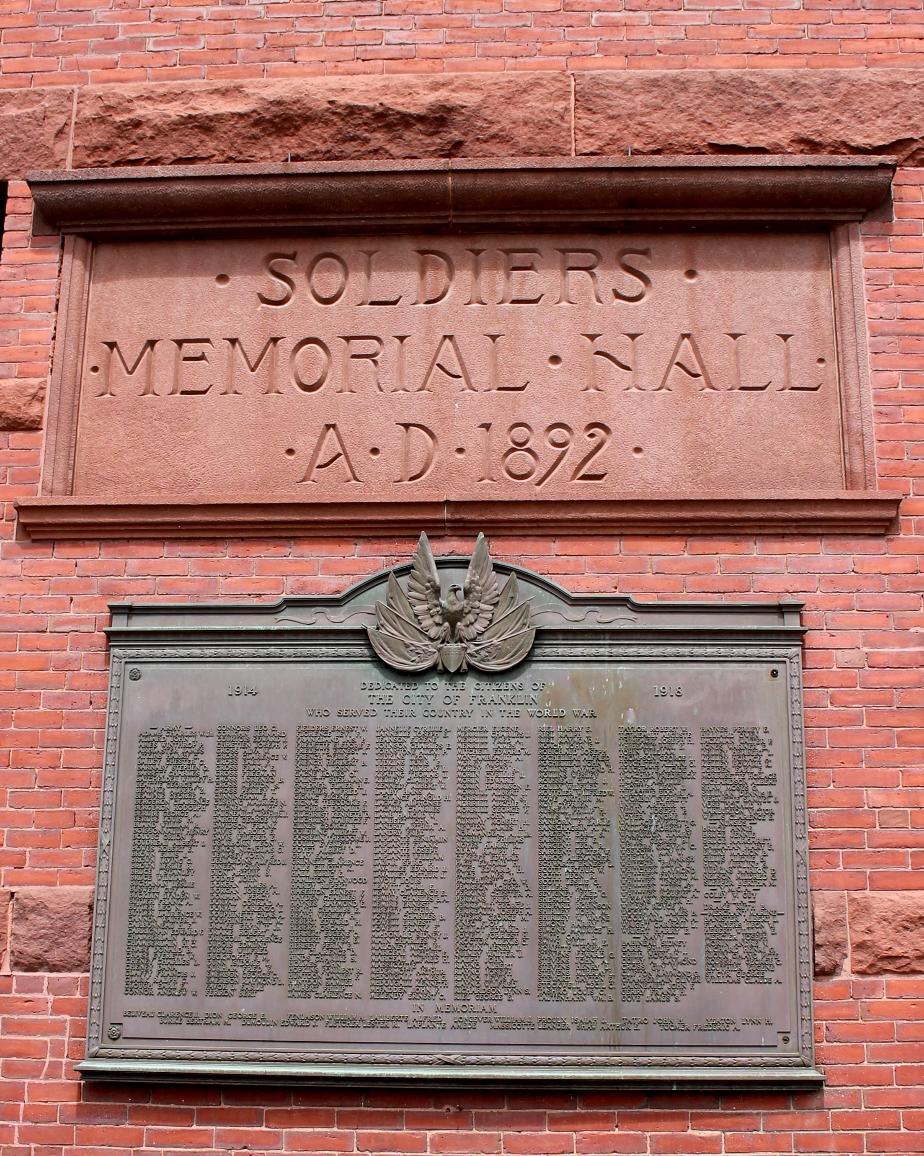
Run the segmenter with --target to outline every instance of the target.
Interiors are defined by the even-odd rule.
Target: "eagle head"
[[[456,628],[463,614],[465,602],[463,587],[458,584],[453,584],[448,588],[447,597],[441,600],[441,608],[443,612],[444,621],[450,628],[454,637]]]

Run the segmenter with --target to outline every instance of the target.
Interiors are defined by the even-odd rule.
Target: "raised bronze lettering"
[[[216,1080],[322,1077],[385,1079],[385,1063],[403,1080],[479,1078],[504,1091],[523,1082],[524,1061],[540,1082],[612,1088],[614,1078],[665,1084],[766,1086],[803,1096],[812,1059],[811,960],[801,723],[801,630],[798,615],[773,603],[634,603],[625,596],[573,597],[540,575],[493,560],[482,535],[464,558],[435,556],[423,535],[413,555],[340,597],[220,606],[131,607],[134,629],[112,635],[113,692],[120,698],[107,732],[107,788],[120,805],[103,807],[101,841],[110,867],[97,896],[87,1077],[108,1073],[196,1078],[205,1063]],[[582,499],[600,485],[607,427],[535,416],[528,423],[511,416],[495,429],[495,483],[522,498],[542,498],[574,476]],[[356,465],[370,449],[408,453],[375,474],[381,488],[418,478],[427,460],[457,450],[440,425],[382,420],[372,440],[349,431],[324,425],[309,502],[363,495],[343,484],[345,446]],[[290,480],[302,472],[322,424],[318,420]],[[466,449],[478,456],[484,421]]]

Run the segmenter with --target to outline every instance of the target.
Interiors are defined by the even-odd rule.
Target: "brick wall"
[[[129,2],[112,4],[105,0],[60,0],[31,4],[14,0],[3,4],[0,77],[5,85],[92,84],[120,82],[308,76],[325,73],[438,72],[443,70],[808,67],[878,67],[924,63],[924,16],[920,0],[595,0],[277,0],[269,3]]]
[[[924,612],[924,173],[922,0],[764,0],[376,0],[251,4],[141,4],[134,0],[2,0],[0,12],[0,175],[10,178],[0,280],[0,776],[0,1142],[6,1156],[127,1156],[136,1152],[831,1153],[924,1153]],[[212,541],[31,544],[15,537],[14,499],[37,492],[59,258],[57,238],[32,238],[26,172],[30,167],[303,157],[623,152],[634,151],[894,151],[903,159],[891,213],[876,214],[863,228],[880,488],[904,494],[900,528],[887,538],[494,539],[493,552],[581,590],[676,598],[799,596],[806,601],[806,724],[816,945],[816,1036],[828,1086],[811,1094],[680,1094],[328,1089],[263,1089],[81,1084],[72,1069],[83,1050],[89,900],[93,877],[107,670],[104,629],[111,599],[232,599],[340,591],[354,579],[407,558],[412,541]],[[312,79],[314,74],[445,72],[444,77]],[[468,551],[471,542],[439,541],[436,549]]]

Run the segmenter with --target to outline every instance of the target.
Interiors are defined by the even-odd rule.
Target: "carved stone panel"
[[[118,493],[161,497],[296,494],[306,501],[373,500],[377,494],[406,500],[588,498],[630,493],[847,489],[828,239],[825,234],[577,234],[297,238],[99,244],[94,255],[82,363],[72,491],[75,495]]]
[[[510,169],[510,203],[469,223],[370,232],[365,217],[349,229],[349,199],[339,227],[225,235],[69,237],[41,498],[20,503],[23,526],[40,537],[75,533],[75,521],[107,535],[153,522],[183,532],[239,530],[244,505],[266,506],[266,532],[330,530],[328,509],[349,529],[372,502],[383,529],[425,526],[470,524],[472,506],[490,528],[544,516],[560,528],[581,504],[598,533],[631,528],[619,514],[696,531],[704,517],[677,503],[727,503],[700,528],[767,526],[773,511],[793,526],[818,530],[836,523],[866,532],[894,516],[896,499],[875,494],[856,225],[778,209],[771,186],[788,168],[744,175],[767,185],[765,221],[691,221],[650,196],[657,229],[636,222],[579,228],[561,203],[569,178],[611,180],[615,218],[622,174],[577,167],[573,173]],[[551,208],[514,219],[516,195],[526,207],[548,196]],[[604,216],[597,186],[586,194],[597,218]],[[757,518],[734,504],[741,499],[763,503]],[[361,175],[339,181],[360,196]],[[387,197],[383,173],[367,177]]]
[[[532,649],[516,666],[497,672],[443,665],[420,673],[394,669],[375,656],[367,634],[388,594],[384,576],[339,600],[305,600],[259,608],[116,608],[86,1073],[120,1074],[485,1078],[798,1083],[813,1082],[798,615],[791,606],[645,607],[622,599],[574,598],[521,570],[516,587],[531,609]],[[442,559],[435,583],[471,595],[462,565]],[[508,588],[511,568],[476,560],[485,590]]]

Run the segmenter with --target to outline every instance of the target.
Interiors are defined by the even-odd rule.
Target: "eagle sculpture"
[[[465,672],[470,666],[483,671],[503,671],[515,665],[528,655],[536,631],[529,626],[529,604],[520,601],[516,579],[511,573],[501,588],[495,575],[485,536],[479,533],[463,586],[451,584],[443,597],[439,574],[426,534],[422,533],[412,559],[406,594],[393,574],[389,573],[385,602],[375,604],[377,626],[366,628],[374,650],[385,663],[401,671],[420,672],[435,666],[440,672]]]

